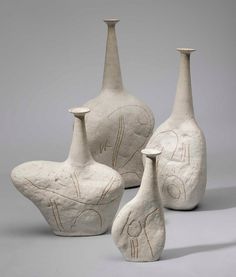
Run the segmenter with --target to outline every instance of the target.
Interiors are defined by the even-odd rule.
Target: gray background
[[[235,107],[236,93],[236,0],[179,1],[123,0],[118,1],[106,0],[95,1],[63,0],[0,0],[0,91],[1,95],[0,108],[0,176],[1,180],[0,205],[0,276],[44,277],[53,276],[146,276],[228,276],[234,277],[236,273],[235,261],[236,255],[236,189],[235,150],[236,132],[235,127],[236,111]],[[89,238],[62,238],[53,236],[41,215],[33,205],[16,191],[9,179],[9,172],[13,167],[21,162],[38,159],[62,161],[67,155],[72,133],[72,118],[66,109],[82,104],[99,93],[102,78],[106,35],[106,27],[101,19],[110,17],[120,18],[121,22],[116,27],[124,85],[130,92],[147,103],[155,113],[157,126],[170,115],[174,97],[177,80],[179,57],[175,47],[192,47],[198,50],[193,54],[191,62],[193,94],[196,117],[206,136],[208,148],[208,186],[205,198],[199,208],[192,212],[182,212],[166,211],[167,240],[162,260],[154,263],[142,264],[124,262],[109,235]],[[137,190],[127,190],[122,200],[122,205],[134,196]]]

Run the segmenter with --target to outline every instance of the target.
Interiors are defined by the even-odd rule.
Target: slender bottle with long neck
[[[172,113],[168,119],[158,127],[148,143],[146,147],[159,148],[163,149],[160,161],[160,171],[158,176],[163,202],[166,208],[181,210],[189,210],[195,208],[201,200],[204,194],[206,185],[206,144],[204,135],[197,123],[194,116],[191,82],[190,65],[190,53],[196,50],[187,48],[177,48],[180,53],[180,62],[179,75],[175,99]]]
[[[143,103],[127,92],[123,86],[120,65],[115,28],[116,23],[120,21],[116,19],[107,19],[103,21],[108,25],[105,59],[103,79],[101,93],[95,98],[84,104],[90,108],[91,112],[87,117],[87,129],[89,146],[92,154],[95,160],[112,167],[118,171],[122,176],[125,182],[125,187],[130,187],[139,186],[143,170],[142,160],[140,151],[146,144],[153,131],[154,123],[154,118],[150,109]]]
[[[165,242],[165,227],[164,216],[161,199],[159,191],[156,168],[158,167],[157,157],[162,153],[156,149],[145,149],[141,151],[145,157],[145,167],[139,191],[135,197],[123,207],[115,219],[112,229],[112,235],[115,243],[127,261],[141,262],[154,261],[160,258]]]

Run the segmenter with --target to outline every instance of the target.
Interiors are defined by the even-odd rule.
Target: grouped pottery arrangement
[[[190,53],[195,50],[187,48],[177,48],[181,56],[179,77],[173,111],[170,117],[153,132],[154,118],[150,108],[123,89],[115,30],[115,25],[119,20],[111,19],[106,21],[108,28],[108,32],[102,90],[100,95],[86,103],[83,107],[69,109],[74,116],[74,124],[72,141],[68,157],[65,162],[39,161],[26,162],[14,168],[11,174],[12,182],[21,193],[35,203],[56,235],[63,236],[89,236],[103,234],[111,228],[113,240],[126,260],[134,262],[142,262],[159,260],[165,243],[165,224],[163,207],[179,210],[189,210],[195,208],[201,200],[204,194],[206,185],[206,145],[204,136],[194,117],[190,73]],[[141,185],[136,196],[117,213],[124,189]]]

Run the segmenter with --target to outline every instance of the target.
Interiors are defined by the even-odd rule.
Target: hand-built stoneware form
[[[150,109],[143,103],[130,94],[123,88],[115,30],[115,25],[119,20],[113,19],[105,20],[108,26],[108,31],[105,60],[104,73],[101,94],[84,105],[89,107],[91,111],[87,118],[87,130],[89,145],[92,154],[95,160],[105,164],[117,170],[122,176],[125,182],[125,187],[132,187],[140,185],[140,182],[143,171],[143,165],[140,150],[145,146],[153,132],[154,124],[154,118]]]
[[[146,157],[145,167],[140,188],[136,196],[128,203],[123,207],[115,219],[112,228],[112,235],[115,243],[127,261],[140,262],[154,261],[159,259],[164,247],[165,241],[165,227],[163,210],[158,186],[156,169],[157,165],[156,156],[160,154],[159,150],[145,149],[141,151]]]
[[[36,204],[56,235],[67,236],[76,236],[97,235],[106,232],[111,226],[115,215],[117,211],[124,188],[121,176],[113,169],[94,161],[90,153],[87,142],[85,123],[85,114],[90,110],[87,108],[74,108],[69,111],[74,114],[75,118],[72,142],[68,158],[65,162],[35,161],[24,163],[16,167],[12,172],[11,177],[14,184],[20,192]]]
[[[162,195],[163,205],[168,208],[179,210],[190,210],[196,207],[204,195],[206,184],[206,145],[204,135],[197,123],[194,117],[194,112],[193,108],[190,69],[190,53],[195,50],[191,49],[179,48],[180,56],[180,69],[175,102],[171,116],[155,131],[146,147],[162,149],[162,153],[159,164],[159,173],[158,180],[160,187],[160,191]]]

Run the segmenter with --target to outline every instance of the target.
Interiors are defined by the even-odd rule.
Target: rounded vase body
[[[122,91],[119,95],[109,92],[100,94],[101,95],[85,104],[92,110],[88,117],[87,125],[88,139],[91,152],[95,160],[105,164],[113,168],[119,172],[124,179],[126,187],[132,187],[140,185],[140,182],[143,171],[142,157],[140,151],[146,144],[151,135],[153,130],[154,122],[151,112],[143,103],[132,96]]]
[[[47,221],[55,234],[63,236],[85,236],[102,234],[108,230],[111,226],[119,205],[123,192],[123,182],[119,173],[105,165],[95,162],[92,157],[87,146],[86,140],[86,132],[84,122],[84,115],[80,113],[75,119],[74,129],[72,143],[68,159],[64,162],[36,161],[24,163],[13,169],[11,176],[13,182],[17,189],[37,206]]]

